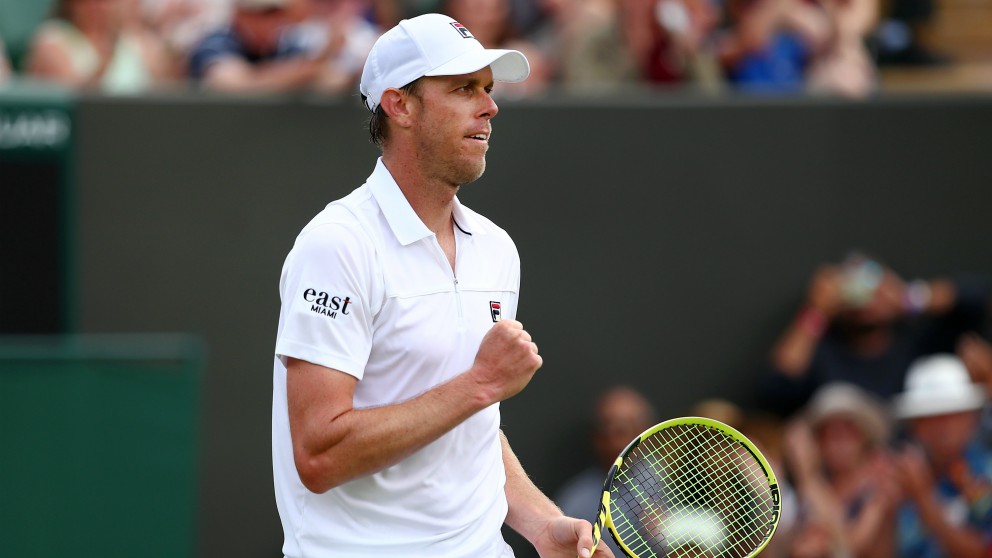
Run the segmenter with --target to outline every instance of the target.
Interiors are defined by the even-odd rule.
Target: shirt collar
[[[377,161],[374,171],[367,180],[369,187],[393,233],[401,245],[406,246],[434,234],[414,211],[380,157]],[[470,235],[485,232],[478,219],[462,206],[459,200],[455,196],[453,208],[453,215],[457,228]]]

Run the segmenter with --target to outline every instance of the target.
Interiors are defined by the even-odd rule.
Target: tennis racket
[[[647,430],[631,442],[614,463],[606,479],[594,532],[594,552],[606,528],[625,554],[632,558],[668,557],[673,558],[742,558],[755,556],[766,546],[774,533],[780,516],[780,497],[776,478],[769,464],[752,442],[735,429],[718,421],[697,417],[685,417],[665,421]]]

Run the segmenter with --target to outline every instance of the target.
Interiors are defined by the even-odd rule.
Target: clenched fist
[[[520,392],[529,382],[535,373],[542,365],[543,361],[531,336],[517,320],[501,320],[494,325],[483,339],[470,372],[475,380],[485,390],[493,402],[505,400]]]

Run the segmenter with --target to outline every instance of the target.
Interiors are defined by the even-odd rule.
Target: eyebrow
[[[493,88],[495,84],[495,80],[488,80],[488,83],[484,83],[482,79],[476,78],[469,78],[459,77],[459,78],[451,80],[455,83],[464,83],[471,86],[475,86],[482,85],[487,88]]]

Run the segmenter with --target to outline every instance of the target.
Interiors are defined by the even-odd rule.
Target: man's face
[[[852,419],[842,416],[833,416],[824,419],[816,430],[816,437],[824,464],[828,471],[833,472],[846,471],[860,466],[868,455],[869,441],[859,425]]]
[[[498,108],[490,95],[493,85],[492,70],[488,67],[473,73],[456,76],[423,77],[419,91],[410,99],[416,106],[413,129],[420,166],[430,176],[455,186],[469,183],[479,178],[483,174],[486,164],[485,158],[492,129],[490,121],[498,112]]]
[[[617,390],[604,397],[597,405],[595,428],[593,434],[593,446],[601,466],[605,469],[609,467],[620,453],[633,439],[649,427],[652,422],[651,410],[646,401],[638,394],[625,390]]]
[[[974,435],[977,427],[978,413],[970,411],[915,418],[911,420],[909,425],[912,436],[921,444],[934,463],[938,466],[943,466],[947,463],[961,456]]]

